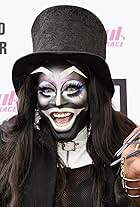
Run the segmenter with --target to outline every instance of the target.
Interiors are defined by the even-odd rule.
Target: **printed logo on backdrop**
[[[5,23],[1,22],[0,22],[0,54],[7,54],[7,44],[4,40],[5,30]]]
[[[127,114],[127,92],[126,83],[126,79],[113,79],[114,84],[115,88],[115,93],[113,97],[113,103],[115,110],[123,112],[123,113]],[[15,92],[13,91],[9,92],[11,93],[0,93],[0,114],[3,115],[3,114],[7,115],[7,117],[14,115],[17,113],[17,97]],[[0,121],[4,121],[2,120],[0,120]]]
[[[122,26],[119,26],[115,28],[111,28],[106,30],[107,34],[107,46],[110,47],[123,47],[125,39],[123,28]]]
[[[13,91],[9,92],[11,93],[0,93],[0,113],[16,113],[17,111],[17,104],[16,106],[17,98],[16,93]]]

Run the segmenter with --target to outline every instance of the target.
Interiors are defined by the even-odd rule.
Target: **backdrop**
[[[23,0],[25,1],[14,0],[10,1],[6,0],[1,2],[0,13],[0,68],[1,72],[0,79],[0,122],[12,116],[17,113],[16,104],[17,98],[15,94],[11,79],[12,75],[12,68],[15,61],[22,56],[23,56],[32,52],[32,43],[30,31],[33,22],[35,18],[41,11],[50,6],[63,4],[80,6],[90,10],[100,18],[106,28],[108,40],[107,43],[107,56],[106,60],[110,68],[115,87],[115,93],[112,101],[113,103],[113,107],[117,110],[125,113],[134,121],[139,125],[140,123],[140,117],[139,108],[140,104],[139,87],[139,77],[140,59],[139,54],[140,38],[140,29],[139,22],[140,16],[138,0],[132,1],[121,0],[115,1],[109,0],[105,1],[99,0],[66,0],[68,1],[60,0]]]

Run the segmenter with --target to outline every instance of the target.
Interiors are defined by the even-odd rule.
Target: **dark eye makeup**
[[[82,86],[84,85],[78,82],[76,83],[71,83],[66,85],[64,91],[67,92],[68,97],[69,96],[76,96],[80,94],[82,89],[83,89],[84,86]]]
[[[49,87],[39,87],[38,90],[38,92],[42,95],[46,97],[50,97],[51,93],[55,91],[51,88]]]

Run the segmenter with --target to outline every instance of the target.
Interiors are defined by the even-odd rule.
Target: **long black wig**
[[[5,121],[1,124],[0,131],[1,137],[0,158],[0,191],[1,207],[19,207],[22,199],[22,193],[25,181],[30,171],[32,160],[32,151],[34,147],[34,139],[38,139],[41,142],[47,142],[46,146],[54,153],[57,153],[55,140],[47,139],[43,138],[49,136],[47,129],[37,130],[34,127],[35,110],[37,106],[37,88],[31,75],[25,79],[25,81],[18,93],[18,101],[17,105],[18,113],[13,117],[7,121]],[[106,184],[108,181],[108,177],[107,168],[113,172],[116,173],[116,169],[111,169],[110,164],[113,160],[113,155],[122,144],[124,140],[128,135],[136,126],[127,116],[120,112],[114,110],[112,105],[111,96],[108,90],[100,81],[93,70],[88,70],[88,97],[89,113],[91,125],[91,133],[87,143],[87,150],[92,158],[94,163],[92,197],[93,206],[98,207],[105,207],[105,202],[104,197],[106,189]],[[65,176],[62,176],[62,186],[60,189],[60,193],[56,199],[55,197],[56,203],[62,195],[65,183]],[[61,167],[59,156],[56,163],[62,174],[66,174]],[[78,67],[76,63],[71,63],[72,66],[74,64]],[[42,129],[44,127],[47,125],[42,125]]]

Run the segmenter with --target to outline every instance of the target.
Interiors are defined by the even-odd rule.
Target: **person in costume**
[[[139,206],[140,202],[139,200],[140,194],[139,185],[140,179],[140,170],[137,164],[139,161],[139,127],[125,115],[113,109],[111,101],[114,93],[114,87],[109,68],[106,62],[106,42],[107,38],[105,29],[102,23],[96,15],[89,11],[80,7],[68,5],[61,5],[48,8],[41,12],[36,18],[32,27],[33,53],[26,56],[22,57],[15,62],[12,72],[12,80],[18,99],[17,107],[18,113],[7,121],[3,122],[0,127],[1,140],[0,157],[0,206],[5,207],[121,207]],[[120,156],[119,161],[115,158]]]

